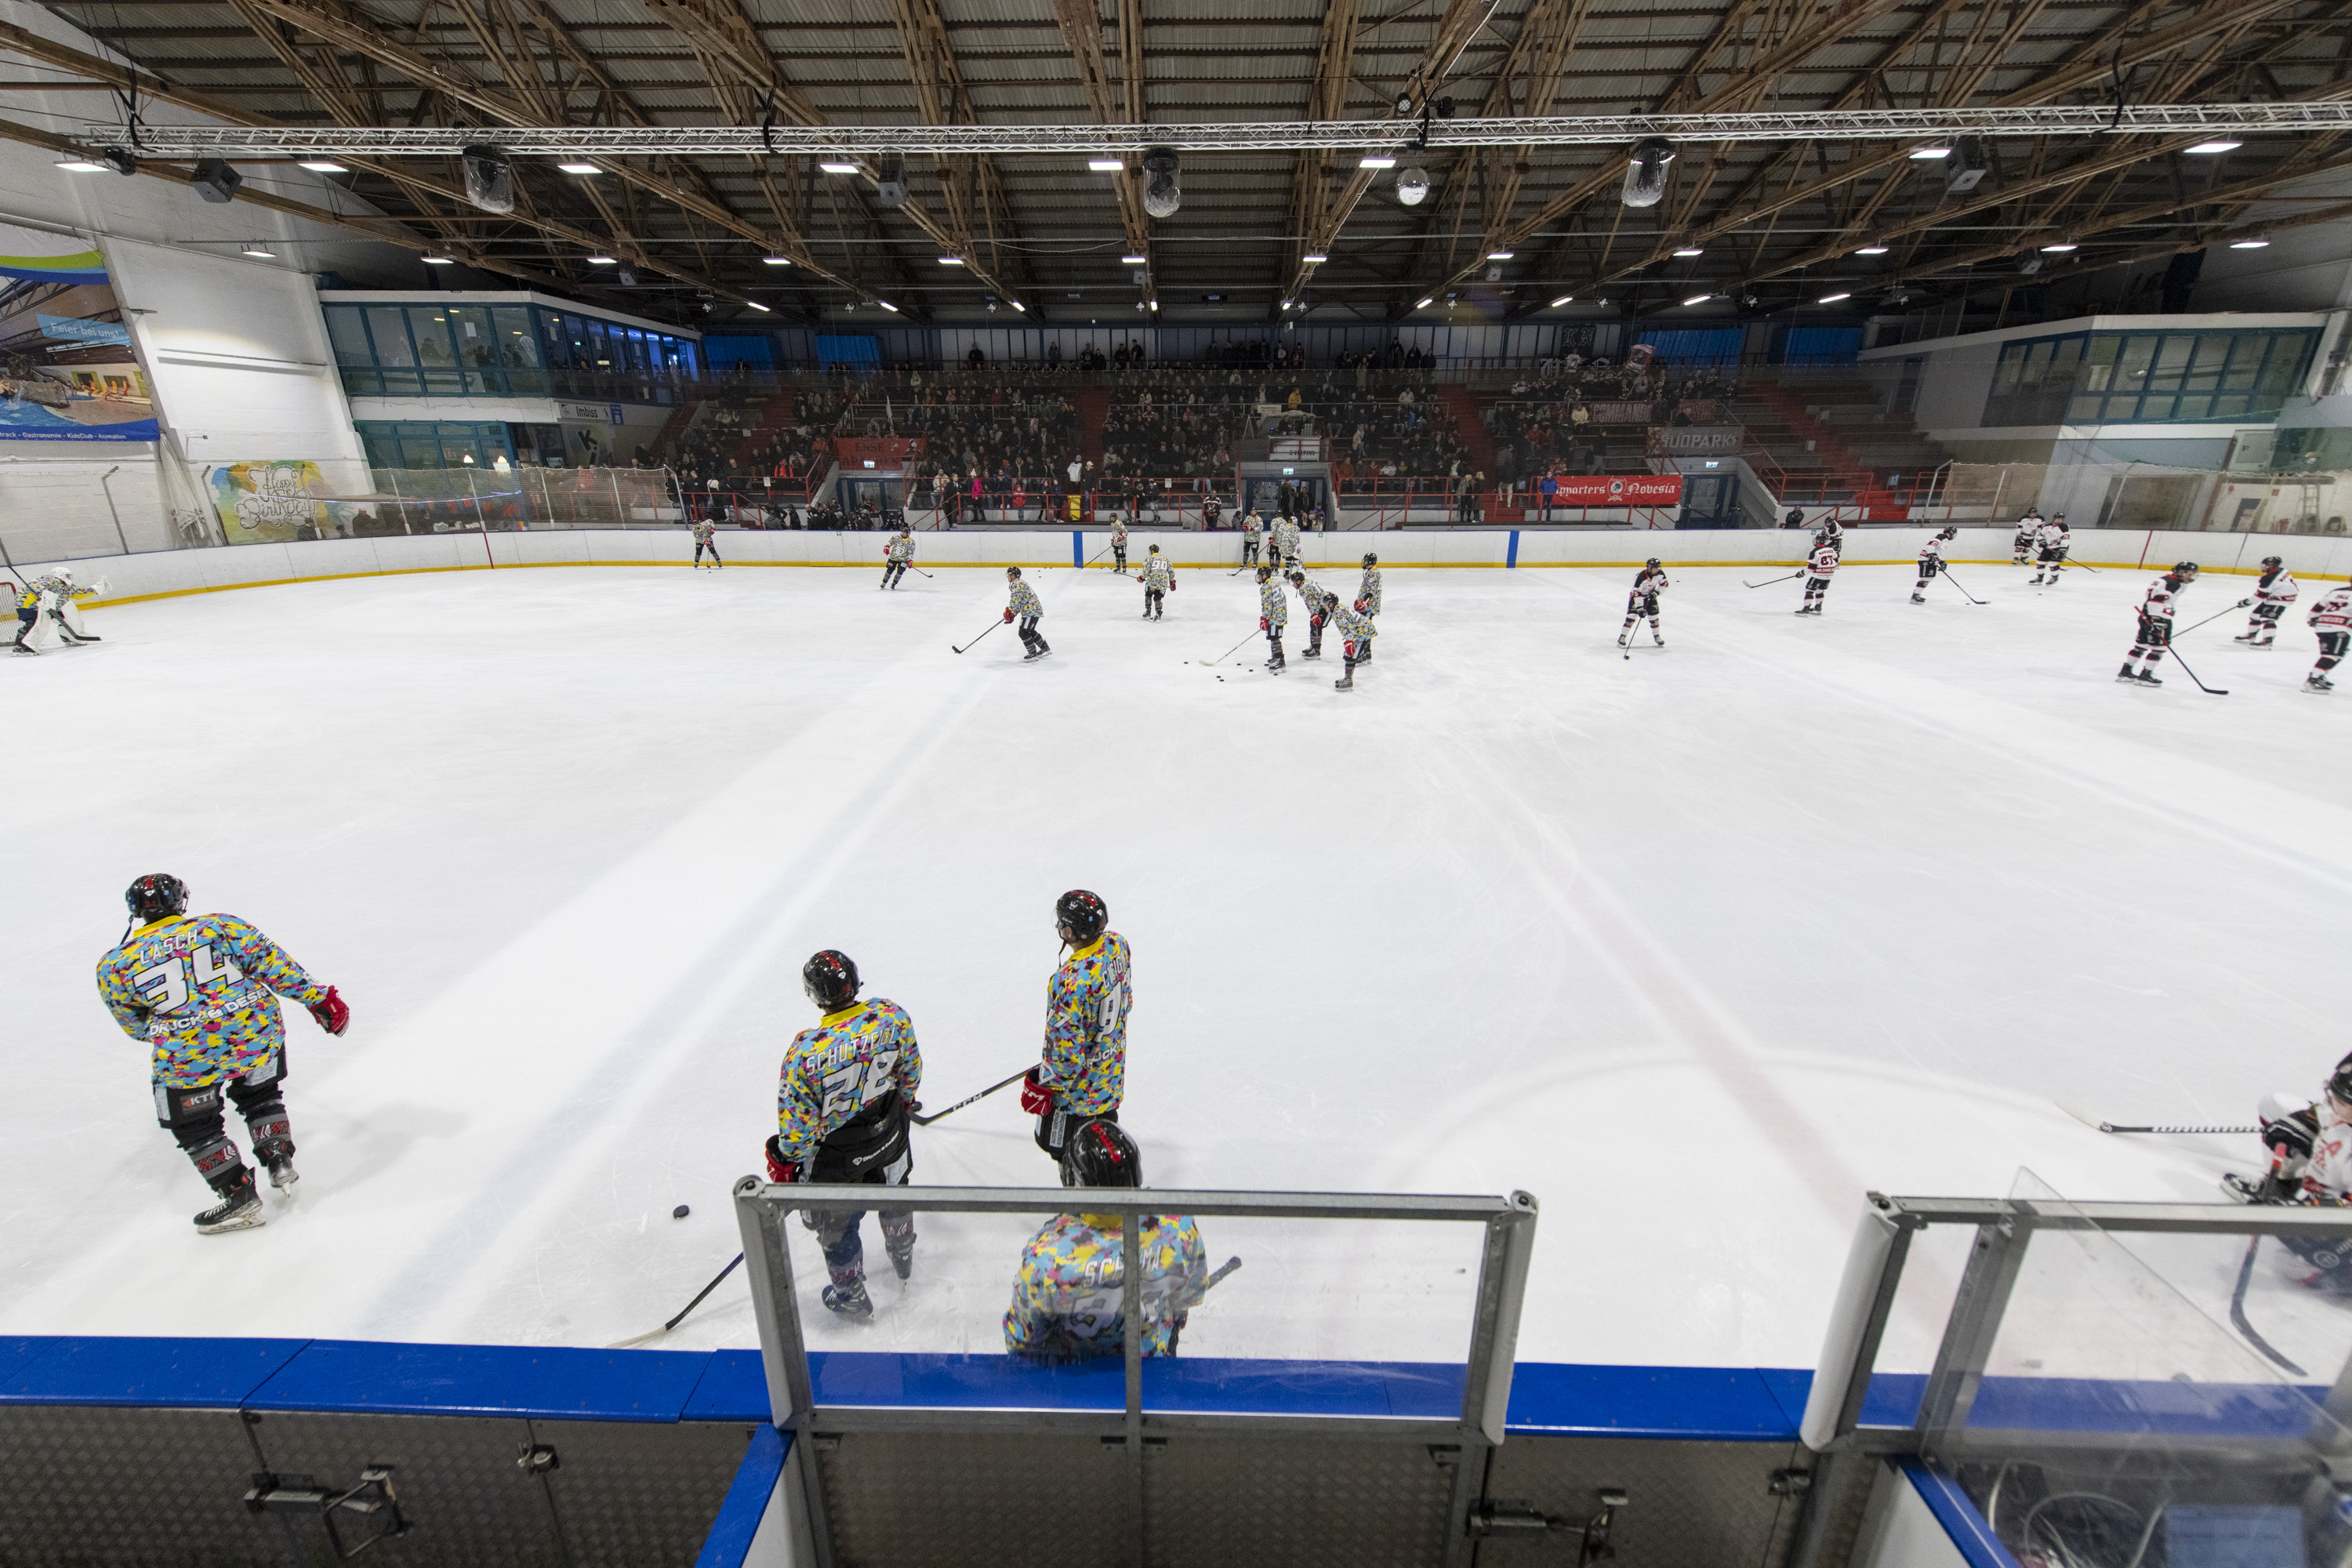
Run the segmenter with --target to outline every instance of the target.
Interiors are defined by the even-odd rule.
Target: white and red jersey
[[[1811,575],[1826,578],[1833,574],[1839,563],[1839,551],[1833,542],[1825,542],[1812,550],[1807,564],[1807,570]]]
[[[2038,512],[2030,512],[2019,520],[2015,541],[2021,544],[2032,539],[2036,534],[2043,521]]]
[[[2040,547],[2046,549],[2065,549],[2070,542],[2070,531],[2065,524],[2053,521],[2042,522],[2035,533]]]
[[[2302,1172],[2302,1191],[2305,1201],[2339,1202],[2352,1195],[2352,1124],[2336,1119],[2329,1103],[2324,1099],[2319,1106],[2321,1123],[2310,1155]]]
[[[2315,602],[2308,615],[2308,624],[2324,629],[2339,631],[2352,630],[2352,584],[2341,584],[2331,588]]]
[[[2158,577],[2147,592],[2141,612],[2145,616],[2168,621],[2175,616],[2177,595],[2182,584],[2168,573]]]
[[[2260,604],[2278,605],[2283,608],[2295,600],[2299,594],[2299,586],[2289,571],[2283,568],[2263,574],[2257,582],[2254,596]]]
[[[1666,574],[1662,569],[1645,567],[1638,574],[1632,591],[1633,598],[1643,598],[1662,593],[1669,585]]]
[[[1940,560],[1945,542],[1942,535],[1938,533],[1928,538],[1919,551],[1919,559],[1923,562],[1933,560]]]

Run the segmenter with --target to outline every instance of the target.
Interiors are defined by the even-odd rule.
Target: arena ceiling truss
[[[2352,5],[2326,0],[1268,0],[1248,6],[1153,0],[53,0],[50,9],[104,45],[104,55],[0,26],[22,88],[90,94],[80,118],[0,120],[0,135],[67,153],[130,142],[122,102],[171,103],[213,123],[142,127],[141,174],[184,181],[195,158],[333,160],[347,170],[313,203],[243,187],[244,199],[512,278],[662,316],[821,321],[890,308],[905,318],[1132,324],[1143,319],[1407,320],[1423,310],[1538,320],[1570,300],[1659,316],[1711,299],[1769,312],[1833,298],[1901,301],[2137,262],[2345,216],[2352,202]],[[468,201],[457,148],[500,146],[514,171],[513,210],[493,214]],[[1653,205],[1622,200],[1632,148],[1655,135],[1674,150]]]

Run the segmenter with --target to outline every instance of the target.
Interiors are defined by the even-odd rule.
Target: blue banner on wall
[[[31,374],[0,376],[0,440],[115,443],[155,441],[160,437],[152,389],[131,350],[131,341],[100,253],[81,237],[0,224],[0,340],[26,345]]]

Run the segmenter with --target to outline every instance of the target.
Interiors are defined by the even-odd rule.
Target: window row
[[[360,305],[330,304],[324,308],[328,330],[347,391],[353,395],[619,396],[631,401],[669,402],[669,385],[699,375],[700,350],[694,340],[567,311],[525,305],[394,304]]]
[[[1981,423],[1986,426],[2246,419],[2274,415],[2302,381],[2316,342],[2315,330],[2179,332],[2095,332],[2007,343],[1999,361]]]

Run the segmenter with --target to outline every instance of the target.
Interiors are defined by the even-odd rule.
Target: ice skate
[[[1662,633],[1654,628],[1653,632],[1654,645],[1661,647],[1665,647]]]
[[[2152,668],[2142,670],[2134,678],[2138,684],[2150,687],[2159,687],[2164,683],[2153,672]]]
[[[250,1171],[242,1169],[236,1180],[221,1196],[221,1202],[194,1216],[194,1224],[201,1234],[215,1234],[262,1226],[266,1223],[266,1215]]]
[[[2229,1172],[2221,1178],[2221,1185],[2225,1195],[2234,1202],[2246,1205],[2253,1205],[2263,1201],[2264,1181]]]
[[[1320,656],[1319,647],[1310,646],[1302,655],[1303,658],[1313,659],[1319,659]]]
[[[824,1287],[822,1292],[823,1304],[838,1316],[856,1322],[870,1322],[874,1312],[873,1304],[862,1280],[845,1289],[829,1284]]]
[[[2126,663],[2120,670],[2116,678],[2119,682],[2132,682],[2137,680],[2137,673],[2132,665]]]
[[[2333,682],[2325,676],[2317,672],[2313,672],[2307,676],[2303,689],[2315,693],[2325,693],[2333,689]]]
[[[38,658],[40,650],[20,643],[13,643],[11,651],[16,654]]]
[[[272,1187],[290,1197],[299,1180],[289,1152],[274,1158],[261,1157]]]
[[[1050,648],[1041,647],[1033,649],[1024,655],[1024,662],[1034,662],[1050,655]]]
[[[2275,646],[2274,638],[2269,637],[2263,637],[2252,643],[2251,647],[2256,649],[2268,650]]]
[[[2239,635],[2233,638],[2234,642],[2252,645],[2255,640],[2257,634],[2251,632]]]
[[[1334,682],[1335,690],[1353,690],[1353,669],[1351,666],[1346,671],[1341,679]]]
[[[1916,591],[1910,597],[1910,602],[1914,604],[1925,604],[1924,594]]]
[[[902,1280],[910,1279],[915,1239],[910,1236],[903,1247],[886,1239],[886,1250],[898,1278]]]
[[[1617,645],[1622,648],[1629,646],[1629,640],[1631,634],[1630,630],[1622,633],[1616,640]]]

